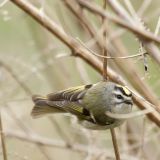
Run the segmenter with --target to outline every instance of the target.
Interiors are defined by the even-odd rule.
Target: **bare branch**
[[[148,32],[148,30],[146,30],[146,26],[145,26],[141,23],[140,18],[139,19],[137,14],[136,18],[137,17],[136,19],[129,16],[127,12],[125,10],[120,4],[120,3],[117,2],[119,1],[112,0],[108,0],[108,2],[114,11],[119,15],[120,15],[120,17],[124,19],[133,26],[133,27],[142,29],[144,33],[145,32]],[[159,49],[155,44],[150,41],[146,41],[142,36],[141,34],[141,37],[139,33],[138,39],[139,37],[142,42],[144,46],[147,51],[158,64],[160,65],[160,53]]]
[[[124,0],[125,3],[127,7],[129,12],[131,13],[132,17],[136,18],[137,16],[135,9],[134,9],[132,4],[131,4],[130,0]]]
[[[6,64],[0,60],[0,66],[5,68],[10,75],[14,78],[21,88],[23,88],[23,89],[26,93],[27,95],[31,95],[31,92],[29,88],[20,81],[20,79],[18,79],[18,78],[13,71],[12,68],[11,68]]]
[[[142,17],[144,13],[150,5],[152,1],[153,0],[144,0],[142,3],[141,7],[138,9],[137,14]]]
[[[106,28],[108,24],[107,23],[107,19],[104,17],[102,17],[102,26],[104,26],[103,33],[103,38],[104,44],[106,44],[106,40],[107,36],[106,33],[107,35]],[[107,64],[107,59],[103,58],[103,80],[108,80],[107,68],[108,66],[107,67],[108,62]],[[106,57],[107,55],[107,48],[105,47],[103,47],[102,52],[103,56]],[[106,10],[107,5],[107,1],[105,0],[103,0],[103,9]]]
[[[158,19],[158,20],[155,31],[155,34],[157,37],[160,29],[160,15]]]
[[[67,149],[72,150],[78,152],[86,153],[87,152],[87,148],[89,148],[85,145],[81,144],[76,144],[72,143],[74,144],[67,143],[64,141],[60,140],[56,140],[43,137],[38,135],[34,133],[29,136],[26,134],[22,132],[7,130],[6,129],[5,134],[8,138],[9,137],[17,138],[18,139],[32,143],[34,143],[38,145],[41,145],[50,147],[54,147],[63,149]],[[101,152],[105,152],[106,151],[102,148],[93,148],[92,152],[94,153],[92,154],[96,154]]]
[[[144,39],[149,40],[156,41],[154,42],[160,43],[160,38],[155,36],[155,35],[150,32],[146,31],[141,28],[138,28],[135,23],[135,25],[134,25],[127,22],[118,17],[112,15],[106,12],[98,6],[95,3],[94,5],[89,2],[88,2],[84,0],[77,0],[81,6],[85,7],[86,8],[92,12],[96,14],[106,18],[111,21],[129,30]]]
[[[120,153],[119,153],[117,141],[115,131],[113,127],[112,129],[110,129],[111,134],[114,148],[116,157],[116,160],[120,160]]]
[[[104,58],[107,59],[124,59],[135,58],[141,56],[145,55],[143,54],[149,54],[145,52],[144,52],[132,55],[128,56],[124,56],[118,57],[119,56],[115,57],[110,57],[98,54],[93,51],[89,48],[78,38],[77,39],[82,45],[82,46],[92,53],[94,55],[98,57]]]
[[[80,57],[94,68],[99,72],[102,73],[103,71],[102,63],[94,56],[87,50],[76,42],[73,38],[69,36],[62,30],[60,26],[59,26],[48,18],[44,13],[42,18],[42,16],[39,12],[39,10],[37,9],[32,5],[28,2],[23,0],[19,1],[20,0],[10,0],[13,2],[22,9],[30,15],[38,22],[54,35],[56,36],[72,50],[75,52],[73,52],[75,56],[79,56]],[[118,75],[112,70],[108,67],[108,75],[113,82],[119,83],[123,85],[126,85],[126,82]],[[160,126],[160,117],[154,114],[155,113],[152,113],[148,114],[148,117],[159,126]],[[144,110],[145,106],[141,100],[135,98],[134,96],[134,101],[138,107],[139,106],[142,110],[143,108]],[[157,103],[158,102],[154,101],[156,99],[154,98],[150,100],[153,101],[153,104],[157,105],[157,109],[158,107]],[[146,35],[147,34],[143,35],[146,36]],[[145,91],[146,93],[148,92],[146,91]],[[103,14],[105,15],[104,12]]]
[[[4,6],[9,0],[3,0],[0,4],[0,8]]]
[[[2,122],[1,111],[0,112],[0,129],[1,141],[2,147],[3,159],[6,160],[7,160],[7,152],[5,142],[5,138],[3,130]]]

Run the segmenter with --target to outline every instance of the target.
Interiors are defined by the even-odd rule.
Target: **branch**
[[[7,72],[13,77],[13,80],[14,78],[19,85],[25,92],[29,97],[31,95],[31,91],[27,86],[22,83],[20,79],[18,79],[18,78],[14,72],[13,71],[11,67],[10,67],[5,63],[1,60],[0,61],[0,67],[4,67]]]
[[[77,17],[77,19],[86,29],[92,38],[96,40],[97,45],[100,49],[102,48],[102,44],[97,41],[96,34],[95,36],[96,30],[92,24],[90,23],[85,15],[82,11],[82,9],[78,6],[76,7],[74,6],[77,4],[72,3],[76,0],[62,0],[65,4],[68,9],[72,12],[75,17]],[[78,10],[77,8],[78,7]]]
[[[116,160],[120,160],[120,155],[117,142],[116,135],[114,128],[111,128],[110,130],[113,144],[115,152],[116,158]]]
[[[4,67],[8,73],[12,74],[11,75],[17,82],[20,86],[22,88],[23,88],[27,95],[30,95],[31,93],[30,89],[20,81],[17,77],[13,72],[12,69],[1,61],[0,62],[0,66]],[[5,107],[8,109],[8,113],[12,114],[11,115],[17,123],[21,129],[27,133],[29,136],[30,132],[30,129],[25,126],[26,125],[22,123],[20,119],[16,117],[16,116],[12,110],[7,107],[9,106]],[[37,145],[37,147],[40,151],[45,157],[47,160],[51,160],[51,159],[48,155],[44,147],[42,146]],[[2,145],[4,145],[3,143]],[[5,158],[4,160],[6,160]]]
[[[138,38],[140,38],[145,45],[146,50],[147,50],[156,62],[160,65],[160,54],[159,50],[156,46],[150,42],[153,41],[159,43],[160,43],[160,38],[156,36],[150,32],[145,30],[141,25],[141,27],[137,27],[137,22],[133,21],[124,10],[122,10],[121,6],[120,6],[117,4],[118,2],[114,0],[113,1],[111,0],[108,1],[109,3],[115,11],[115,12],[126,20],[128,21],[121,20],[123,19],[116,16],[111,15],[106,12],[101,8],[95,4],[94,5],[86,1],[82,0],[77,0],[81,6],[86,8],[90,11],[100,16],[104,17],[113,22],[129,30],[138,36]]]
[[[119,1],[112,0],[108,0],[109,5],[112,7],[112,8],[117,14],[118,15],[122,18],[126,20],[128,24],[129,23],[131,24],[136,28],[140,28],[145,32],[149,32],[147,31],[146,30],[146,26],[145,26],[138,20],[137,22],[137,19],[140,19],[137,14],[135,18],[134,16],[133,18],[129,16],[129,15],[125,10],[120,4],[120,3],[117,2]],[[150,41],[146,41],[142,38],[144,37],[138,37],[142,39],[141,40],[144,46],[147,51],[160,66],[160,52],[158,47]]]
[[[5,142],[5,138],[3,130],[2,122],[1,111],[0,114],[0,131],[1,141],[2,147],[3,159],[6,160],[7,160],[7,152]]]
[[[127,22],[116,16],[114,16],[108,13],[104,10],[94,3],[94,5],[89,2],[88,2],[84,0],[77,0],[79,4],[83,7],[88,9],[90,11],[100,16],[104,17],[109,20],[129,30],[135,34],[139,36],[141,36],[141,38],[146,39],[148,41],[153,41],[157,43],[160,43],[160,38],[151,33],[151,32],[143,30],[144,29],[138,28],[135,24],[134,26],[131,24]]]
[[[86,145],[81,144],[77,144],[73,143],[74,144],[68,143],[64,142],[66,141],[59,140],[55,140],[43,137],[35,134],[31,134],[28,136],[29,135],[22,132],[19,132],[11,130],[6,130],[5,133],[6,136],[12,138],[21,139],[19,140],[26,141],[32,143],[34,143],[38,145],[41,145],[49,147],[54,147],[63,149],[67,149],[72,150],[78,152],[86,153],[88,149],[88,146]],[[102,152],[106,152],[106,150],[102,148],[92,148],[92,150],[93,154],[97,154]]]
[[[103,31],[103,40],[105,45],[107,45],[107,38],[106,40],[107,36],[107,32],[106,30],[108,23],[107,25],[107,21],[105,17],[102,17],[102,21]],[[108,66],[107,59],[105,58],[103,58],[103,80],[108,80],[107,68]],[[102,49],[103,55],[104,57],[107,56],[108,52],[107,54],[107,47],[103,47],[103,51]],[[107,2],[108,1],[104,0],[103,1],[104,5],[103,3],[103,8],[106,9],[107,3]]]
[[[86,49],[83,47],[75,40],[70,36],[69,36],[62,30],[60,26],[59,26],[53,21],[51,21],[49,17],[48,18],[45,14],[41,15],[38,9],[37,9],[27,1],[23,0],[10,0],[14,3],[31,16],[39,23],[50,32],[57,37],[73,51],[74,56],[77,56],[81,58],[89,64],[96,70],[100,73],[102,74],[103,70],[103,67],[101,61],[99,60],[94,56]],[[126,85],[126,83],[121,77],[108,67],[108,72],[107,72],[110,79],[115,82],[124,85]],[[147,115],[151,120],[159,126],[160,126],[160,119],[159,114],[157,117],[157,114],[153,113],[151,113]],[[146,109],[145,104],[143,101],[138,99],[134,96],[134,101],[137,106],[142,109]]]
[[[129,81],[135,89],[148,100],[153,103],[157,102],[157,106],[159,105],[159,101],[158,103],[155,93],[152,91],[150,89],[141,78],[138,73],[137,70],[136,66],[130,61],[125,61],[125,65],[124,66],[124,61],[117,60],[120,59],[124,59],[136,57],[141,55],[145,56],[144,55],[148,53],[137,54],[139,55],[126,56],[128,52],[125,47],[117,37],[115,40],[109,43],[111,44],[106,47],[106,46],[103,41],[103,36],[100,34],[97,35],[97,32],[93,32],[94,36],[95,37],[97,42],[101,47],[101,49],[106,49],[110,55],[115,55],[117,54],[122,56],[116,58],[114,57],[105,57],[107,58],[113,58],[114,60],[114,62],[121,71]],[[104,56],[98,55],[86,46],[82,41],[77,38],[76,38],[84,48],[85,48],[91,53],[94,55],[104,58]],[[106,29],[108,36],[114,32],[108,25]],[[82,25],[84,23],[80,18],[76,16]],[[87,18],[85,18],[85,22],[88,24],[89,23],[89,19]],[[130,15],[129,17],[125,11],[127,18],[130,18]],[[83,17],[82,20],[85,16],[85,14],[83,14]],[[74,10],[75,12],[78,10]],[[76,2],[75,0],[72,1]],[[81,11],[83,9],[82,7]],[[88,32],[90,33],[89,30]],[[158,110],[159,112],[159,109]]]
[[[110,128],[111,138],[112,136],[112,141],[114,149],[116,160],[120,160],[120,154],[118,146],[118,144],[116,136],[115,130],[114,128]],[[103,38],[104,44],[106,44],[106,40],[107,36],[106,27],[108,27],[107,21],[105,17],[102,17],[102,26],[104,26],[103,31]],[[103,80],[106,81],[108,80],[107,68],[108,66],[107,59],[105,58],[103,58]],[[103,47],[103,56],[106,57],[107,55],[107,51],[106,47]],[[105,0],[103,0],[103,9],[106,10],[107,5],[107,1]]]

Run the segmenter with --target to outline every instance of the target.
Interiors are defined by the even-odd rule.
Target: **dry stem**
[[[112,141],[114,149],[116,160],[120,160],[120,155],[118,147],[117,140],[114,128],[112,128],[110,129],[112,140]],[[108,66],[107,67],[108,62],[107,64],[107,59],[105,58],[103,58],[103,80],[106,81],[108,80],[107,68]],[[107,39],[106,33],[107,21],[105,17],[102,17],[102,26],[104,27],[103,36],[104,43],[106,46],[106,37]],[[106,47],[103,47],[103,56],[106,57],[107,57],[107,51]],[[106,11],[107,4],[107,1],[105,0],[103,0],[103,7]]]
[[[88,2],[84,0],[77,0],[82,7],[86,8],[92,12],[100,16],[104,17],[109,20],[129,30],[137,35],[142,37],[142,38],[147,40],[150,41],[152,40],[153,41],[157,43],[160,43],[160,38],[156,36],[150,32],[144,30],[134,25],[134,26],[131,24],[125,21],[119,17],[115,16],[112,15],[106,12],[101,8],[98,5],[94,4],[94,5],[89,2]]]
[[[6,160],[7,160],[7,154],[5,142],[5,138],[3,130],[2,122],[1,111],[0,114],[0,127],[1,141],[2,147],[3,159]]]
[[[103,72],[103,68],[102,63],[87,50],[83,47],[75,40],[71,37],[69,36],[62,30],[60,26],[59,26],[55,23],[48,17],[44,14],[42,15],[39,11],[38,9],[37,9],[27,1],[21,0],[22,1],[16,0],[10,0],[13,2],[22,9],[30,15],[45,28],[60,39],[63,43],[67,45],[70,49],[74,51],[74,55],[80,57],[94,68],[99,72],[101,73]],[[112,80],[123,85],[126,85],[126,82],[112,70],[108,67],[108,75],[110,78]],[[160,117],[158,116],[154,113],[150,113],[149,115],[148,113],[148,117],[159,126],[160,126]],[[144,109],[145,107],[145,103],[135,97],[134,96],[134,101],[139,108]],[[148,34],[148,32],[145,32],[145,34],[142,34],[140,31],[139,34],[145,38]],[[147,39],[153,40],[155,39],[151,36],[147,36],[149,37]],[[152,103],[156,104],[158,103],[153,100]],[[138,28],[134,28],[135,30]]]
[[[103,37],[104,45],[106,45],[106,33],[107,21],[105,17],[102,17],[102,27],[104,28],[103,31],[104,29],[103,33]],[[107,59],[105,58],[103,58],[103,78],[104,80],[108,80],[107,67]],[[106,47],[103,47],[103,55],[104,57],[107,56],[107,51]],[[107,4],[106,0],[103,1],[104,5],[103,3],[103,8],[106,9]]]
[[[119,153],[117,141],[115,131],[113,127],[112,129],[110,129],[111,134],[112,138],[112,140],[113,144],[116,157],[116,160],[120,160],[120,153]]]

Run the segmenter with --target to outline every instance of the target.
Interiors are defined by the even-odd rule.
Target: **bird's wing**
[[[34,109],[32,111],[32,115],[41,115],[38,113],[43,113],[43,112],[48,113],[67,112],[71,113],[79,117],[80,118],[85,119],[92,122],[93,121],[90,115],[90,113],[81,102],[81,100],[89,89],[94,85],[84,85],[82,86],[74,87],[64,90],[49,94],[45,97],[40,96],[36,95],[32,97],[33,101],[34,101],[35,105]],[[40,110],[41,112],[39,112]]]
[[[47,95],[47,99],[51,101],[67,101],[74,102],[79,100],[83,98],[83,97],[86,93],[88,89],[89,89],[93,86],[91,83],[90,85],[86,85],[75,87],[69,88],[65,90],[59,91],[55,93],[52,93]]]
[[[85,107],[82,103],[81,105],[81,100],[86,93],[93,85],[84,85],[82,86],[74,87],[61,91],[47,95],[47,99],[46,103],[50,106],[56,107],[59,106],[59,107],[67,112],[69,112],[82,118],[87,120],[92,121],[92,118],[90,117],[90,113]]]

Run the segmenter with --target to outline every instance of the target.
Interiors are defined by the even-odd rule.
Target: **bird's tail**
[[[61,108],[54,106],[56,107],[52,106],[49,106],[47,102],[48,102],[48,101],[47,97],[43,97],[38,95],[34,95],[33,97],[32,95],[32,99],[35,105],[32,110],[31,115],[33,118],[37,118],[42,116],[46,114],[53,113],[62,113],[64,112]]]

